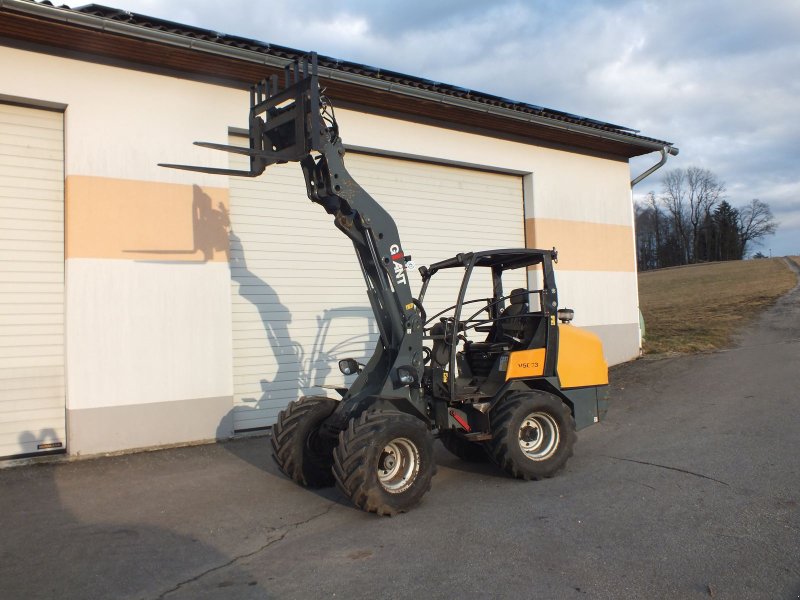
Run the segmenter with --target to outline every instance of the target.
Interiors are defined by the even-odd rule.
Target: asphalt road
[[[580,432],[576,453],[563,473],[547,481],[526,483],[506,478],[491,467],[463,464],[438,447],[439,470],[431,491],[413,512],[387,519],[354,510],[334,489],[316,493],[290,484],[272,465],[266,437],[134,455],[0,470],[0,597],[6,599],[211,598],[800,598],[800,289],[795,289],[742,336],[739,347],[714,354],[637,362],[613,370],[613,400],[607,421]],[[687,318],[691,318],[691,299],[687,299]]]

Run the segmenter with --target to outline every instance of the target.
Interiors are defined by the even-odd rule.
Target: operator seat
[[[528,312],[528,290],[524,288],[517,288],[512,291],[509,297],[510,303],[507,307],[502,310],[487,337],[486,342],[495,343],[511,342],[515,339],[519,340],[523,337],[524,325],[524,319],[519,316]]]
[[[523,288],[513,289],[510,295],[510,304],[502,310],[493,324],[485,341],[481,342],[466,342],[464,350],[465,357],[473,375],[480,377],[488,377],[499,355],[504,353],[515,347],[524,346],[527,340],[531,340],[536,322],[525,316],[528,311],[528,290]]]

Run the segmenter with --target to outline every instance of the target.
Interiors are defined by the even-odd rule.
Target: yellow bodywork
[[[541,377],[544,373],[545,357],[546,352],[544,348],[510,352],[506,375],[506,380],[517,378]]]
[[[557,372],[562,388],[571,388],[604,385],[608,385],[608,366],[603,353],[602,343],[596,335],[567,324],[559,324],[559,335],[557,365]]]

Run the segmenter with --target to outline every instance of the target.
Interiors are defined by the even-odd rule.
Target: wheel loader
[[[390,516],[414,507],[429,489],[435,472],[434,441],[437,437],[449,451],[465,461],[491,460],[511,477],[529,480],[551,477],[564,466],[573,451],[577,430],[598,421],[605,413],[608,397],[608,369],[598,337],[571,325],[572,310],[559,308],[554,269],[557,251],[524,248],[487,250],[463,253],[419,269],[422,285],[417,297],[412,292],[409,275],[412,265],[391,215],[357,183],[345,168],[345,151],[331,103],[320,90],[316,53],[288,64],[281,78],[272,75],[250,89],[249,147],[200,142],[196,145],[249,156],[249,171],[167,164],[163,166],[223,175],[257,177],[271,164],[296,161],[301,165],[309,198],[332,216],[333,225],[352,241],[379,335],[372,357],[363,365],[349,357],[338,361],[342,374],[356,376],[350,387],[336,387],[341,399],[307,395],[288,404],[271,430],[273,457],[284,474],[305,487],[337,486],[359,509]],[[425,311],[425,293],[441,271],[462,273],[461,287],[449,307],[430,316]],[[536,271],[537,289],[505,289],[504,275]],[[489,282],[476,299],[466,293],[472,280]]]

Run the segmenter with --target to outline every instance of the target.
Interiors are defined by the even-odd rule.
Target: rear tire
[[[277,422],[272,428],[272,439],[273,457],[283,473],[301,485],[314,488],[329,487],[335,484],[331,468],[333,463],[332,452],[332,445],[324,443],[318,436],[320,426],[335,410],[338,404],[336,400],[321,396],[305,396],[290,403],[288,407],[279,414]]]
[[[475,463],[485,462],[489,459],[485,447],[480,443],[467,440],[452,432],[443,432],[440,436],[441,442],[448,451],[463,461]]]
[[[338,488],[359,508],[365,511],[387,516],[406,511],[418,503],[431,486],[431,481],[436,469],[433,459],[433,439],[426,424],[419,418],[396,411],[363,412],[360,417],[352,419],[345,430],[340,433],[339,442],[333,453],[334,464],[333,471]]]
[[[542,390],[509,394],[491,411],[490,417],[493,439],[487,443],[487,449],[492,459],[507,473],[516,478],[528,480],[535,480],[551,477],[562,468],[572,454],[576,438],[574,419],[569,408],[557,397]]]

